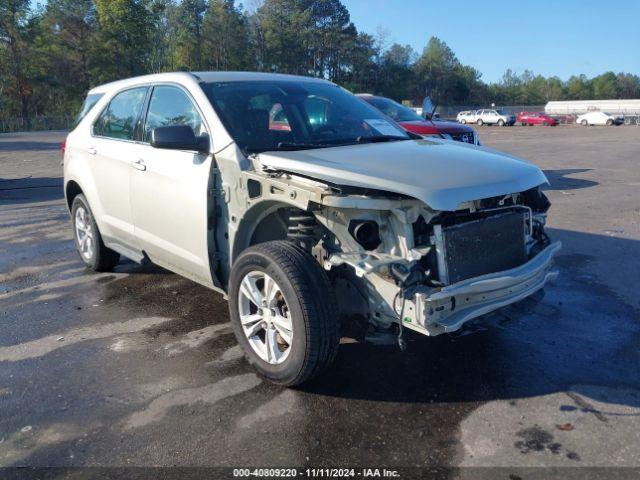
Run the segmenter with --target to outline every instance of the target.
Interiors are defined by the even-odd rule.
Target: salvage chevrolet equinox
[[[412,135],[374,108],[333,83],[319,79],[273,74],[221,72],[189,73],[183,72],[145,76],[111,83],[91,90],[67,142],[64,157],[64,188],[77,250],[87,267],[101,272],[114,268],[121,254],[137,262],[153,262],[228,296],[232,328],[248,361],[266,378],[281,385],[297,385],[312,378],[328,366],[337,351],[341,331],[347,330],[357,337],[392,335],[402,347],[403,328],[431,336],[458,330],[467,321],[531,295],[557,275],[552,261],[561,244],[551,242],[544,229],[549,202],[538,187],[548,182],[541,170],[525,161],[478,146]]]

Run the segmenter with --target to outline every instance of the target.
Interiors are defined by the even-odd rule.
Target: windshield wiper
[[[279,142],[276,148],[278,150],[298,150],[311,149],[324,148],[328,146],[327,144],[302,143],[301,143]]]
[[[383,135],[379,136],[374,136],[370,137],[366,136],[359,136],[354,140],[358,143],[376,143],[392,141],[404,140],[408,140],[409,138],[404,136],[388,135]]]

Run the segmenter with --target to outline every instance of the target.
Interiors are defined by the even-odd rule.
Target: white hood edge
[[[443,211],[454,211],[464,202],[524,191],[548,182],[542,171],[536,166],[518,158],[482,147],[478,147],[445,140],[420,140],[344,146],[319,149],[284,152],[264,152],[257,157],[263,167],[284,171],[309,177],[332,184],[374,189],[407,195],[425,202],[431,209]]]

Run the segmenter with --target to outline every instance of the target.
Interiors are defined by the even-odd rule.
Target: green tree
[[[340,0],[309,0],[305,6],[305,11],[309,12],[309,24],[305,27],[309,30],[304,36],[310,39],[309,45],[312,64],[311,68],[315,76],[326,78],[336,81],[341,79],[344,67],[344,58],[347,51],[353,48],[357,32],[350,20],[349,12]]]
[[[173,29],[176,36],[171,40],[175,42],[174,56],[174,64],[178,70],[199,70],[203,69],[203,30],[204,18],[207,7],[206,0],[183,0],[175,8],[171,9],[171,15],[170,20],[173,24]]]
[[[593,93],[596,99],[614,99],[619,98],[618,83],[618,77],[612,72],[607,72],[592,79]]]
[[[1,0],[0,5],[0,42],[2,46],[0,70],[0,74],[4,77],[1,85],[3,95],[7,95],[7,111],[13,113],[18,112],[24,118],[29,118],[29,106],[33,93],[33,85],[30,77],[32,65],[30,61],[31,51],[31,30],[29,4],[29,0]]]
[[[569,100],[575,100],[588,99],[593,98],[593,91],[591,83],[584,74],[577,76],[572,76],[568,81],[566,86],[567,98]]]
[[[210,0],[203,22],[203,39],[204,49],[203,60],[204,68],[212,70],[247,70],[255,67],[254,52],[250,40],[248,19],[240,7],[235,6],[234,0]]]
[[[150,42],[152,30],[154,26],[154,19],[147,8],[149,4],[147,0],[93,0],[96,8],[96,14],[98,26],[92,52],[91,73],[93,81],[97,84],[147,73],[149,69],[149,53],[153,47]]]
[[[312,13],[308,6],[308,0],[266,0],[256,13],[262,45],[261,62],[263,70],[285,73],[307,75],[313,72],[313,61],[310,46],[310,31],[309,27]]]
[[[375,92],[378,74],[378,65],[375,60],[377,56],[376,42],[372,35],[360,31],[355,38],[353,48],[347,52],[345,60],[350,66],[342,82],[345,87],[354,92]]]
[[[412,98],[415,88],[415,80],[412,68],[416,55],[411,46],[394,43],[383,53],[381,57],[379,81],[379,87],[380,93],[397,100],[404,100]]]
[[[449,102],[454,98],[456,85],[458,85],[456,79],[457,69],[461,65],[454,53],[445,42],[436,37],[431,37],[421,56],[418,59],[414,67],[417,80],[416,85],[417,86],[416,97],[420,98],[425,95],[429,95],[435,103],[444,103]]]
[[[39,22],[39,32],[34,41],[33,55],[37,60],[37,73],[38,81],[35,100],[39,110],[49,115],[67,115],[69,111],[77,109],[83,95],[92,84],[89,70],[90,52],[96,26],[95,9],[92,0],[49,0]]]

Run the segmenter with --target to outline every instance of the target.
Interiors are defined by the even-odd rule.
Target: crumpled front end
[[[553,258],[561,247],[561,242],[554,242],[526,263],[518,267],[505,271],[488,274],[455,283],[444,287],[435,293],[425,289],[417,290],[410,300],[413,308],[409,308],[402,320],[425,329],[431,335],[458,330],[465,322],[497,309],[524,299],[544,287],[547,282],[557,277],[558,271],[553,268]]]
[[[323,245],[323,263],[334,279],[341,308],[345,316],[365,312],[369,325],[384,328],[398,323],[427,335],[436,335],[457,330],[467,321],[528,297],[558,275],[552,260],[561,247],[560,242],[552,243],[544,231],[548,201],[537,187],[524,192],[464,203],[454,212],[434,211],[420,201],[404,198],[384,198],[368,195],[343,194],[324,197],[322,209],[315,212],[316,217],[332,235]]]

